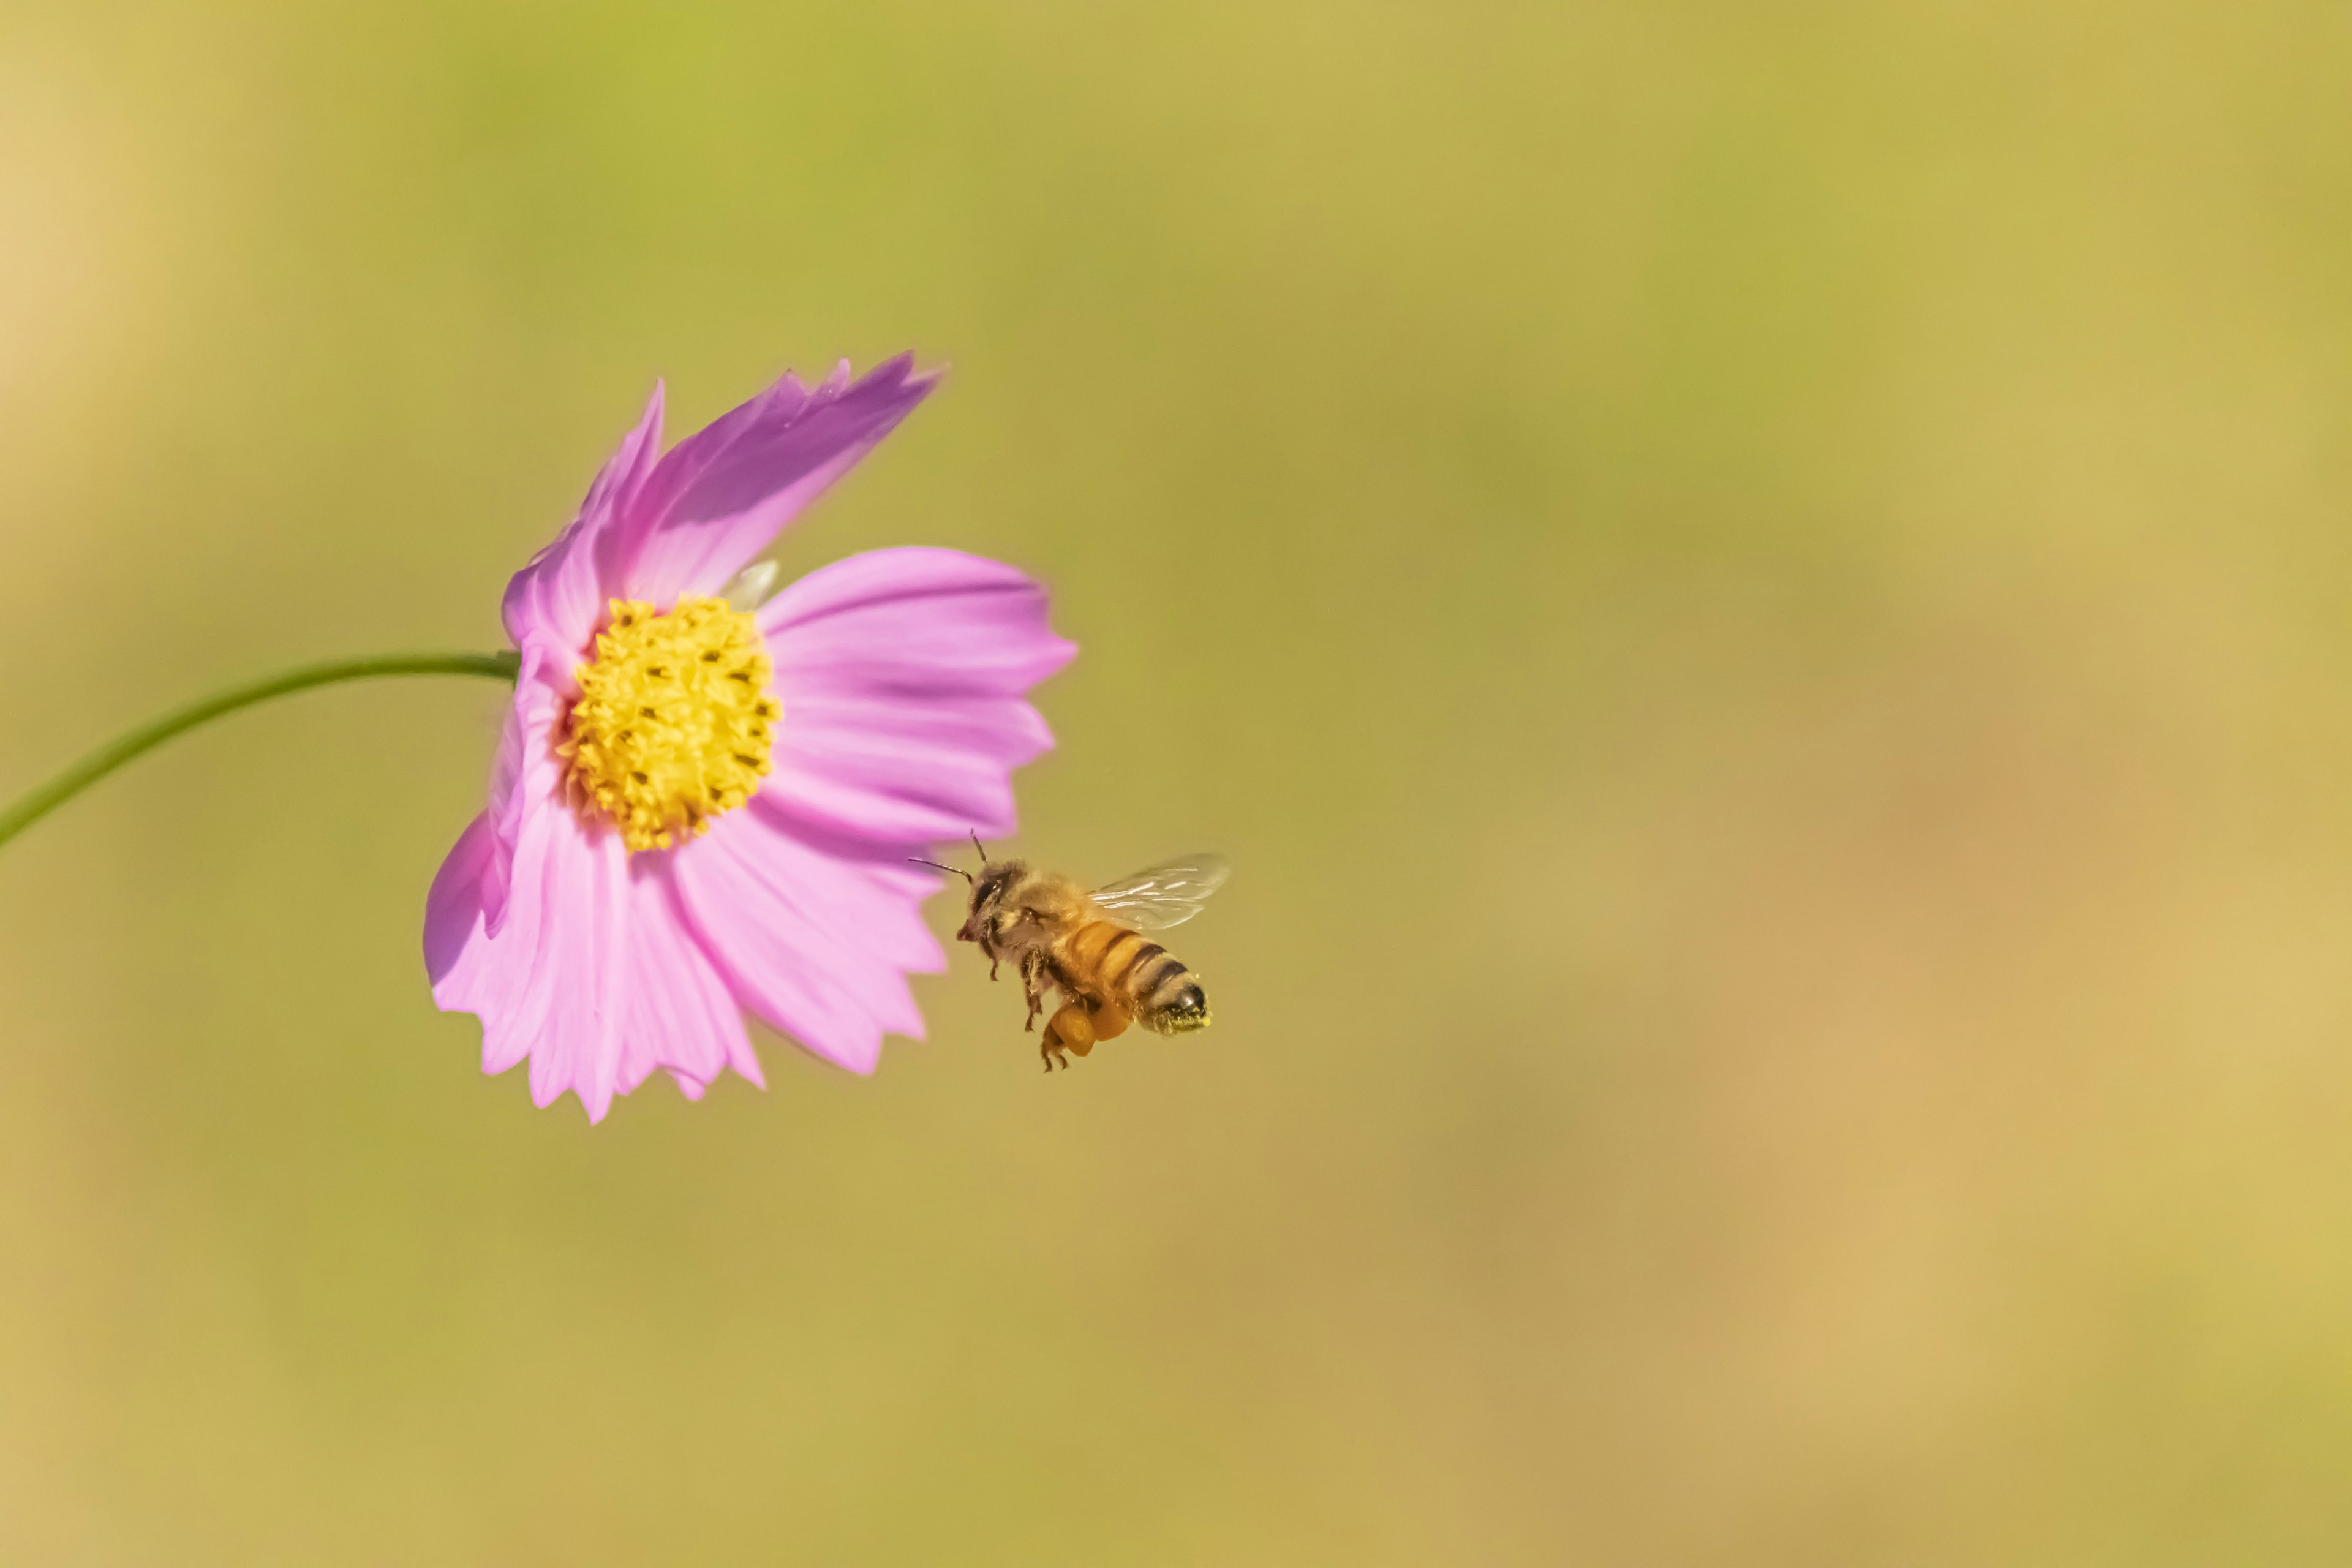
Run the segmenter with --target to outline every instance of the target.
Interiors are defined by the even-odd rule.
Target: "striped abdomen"
[[[1204,1027],[1211,1020],[1203,990],[1180,960],[1136,931],[1107,920],[1088,921],[1065,942],[1060,956],[1063,965],[1081,989],[1128,1010],[1145,1027],[1165,1035]]]

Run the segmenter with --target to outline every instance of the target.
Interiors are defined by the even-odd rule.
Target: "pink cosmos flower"
[[[945,967],[918,908],[939,880],[906,862],[930,844],[1012,830],[1011,770],[1051,747],[1051,734],[1024,695],[1076,651],[1048,629],[1045,591],[1010,566],[944,549],[893,548],[841,560],[757,605],[750,564],[800,510],[882,439],[931,389],[903,355],[852,384],[846,363],[814,391],[790,375],[659,458],[662,390],[593,485],[575,521],[509,583],[502,617],[520,656],[519,683],[494,763],[488,807],[459,837],[428,895],[424,948],[437,1005],[482,1019],[484,1070],[497,1074],[527,1058],[535,1104],[576,1092],[593,1121],[660,1068],[694,1099],[726,1068],[763,1082],[741,1018],[745,1009],[821,1057],[860,1074],[874,1069],[884,1032],[922,1037],[905,975]]]

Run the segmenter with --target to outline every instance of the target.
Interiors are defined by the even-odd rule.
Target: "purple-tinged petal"
[[[732,815],[673,853],[672,872],[690,929],[746,1007],[814,1053],[860,1074],[873,1071],[885,1031],[920,1038],[923,1024],[900,972],[904,966],[883,956],[883,945],[911,946],[908,930],[885,930],[885,941],[874,941],[865,922],[845,921],[842,910],[858,903],[887,911],[887,891],[860,868],[834,859],[748,812]],[[919,922],[912,899],[904,905],[904,919]]]
[[[528,1058],[533,1101],[544,1107],[567,1091],[577,1093],[592,1121],[603,1119],[614,1094],[634,1087],[656,1065],[697,1074],[751,1057],[740,1022],[711,965],[683,931],[672,895],[656,876],[634,872],[618,836],[604,826],[586,826],[559,797],[533,795],[525,800],[503,932],[487,931],[480,894],[493,854],[494,826],[487,813],[469,826],[438,875],[427,902],[425,955],[436,1001],[445,1010],[474,1012],[483,1022],[483,1068],[500,1073]],[[650,1063],[633,1061],[639,1031],[649,1029]]]
[[[625,957],[626,1023],[621,1091],[632,1091],[656,1068],[668,1069],[694,1099],[730,1064],[755,1084],[763,1082],[737,1005],[713,964],[687,931],[670,877],[668,855],[635,856],[630,866],[633,905],[629,950]]]
[[[528,975],[512,966],[489,963],[488,942],[482,939],[481,882],[495,852],[495,836],[488,812],[471,820],[437,871],[427,897],[424,944],[428,976],[444,1008],[472,1010],[478,1005],[503,1011]]]
[[[586,826],[570,811],[555,808],[543,814],[556,819],[547,865],[546,892],[534,968],[549,976],[547,1010],[538,1037],[530,1048],[529,1078],[533,1103],[544,1109],[566,1092],[577,1093],[593,1125],[606,1114],[618,1082],[623,1038],[623,956],[627,947],[627,851],[618,834],[607,826]]]
[[[1002,837],[1014,826],[1010,772],[1051,747],[1051,732],[1021,694],[1067,662],[1076,649],[1049,630],[1045,590],[1011,566],[951,551],[909,548],[868,552],[829,566],[787,587],[761,612],[784,717],[759,805],[773,816],[884,845],[913,846],[959,838],[968,832]]]
[[[832,691],[928,700],[951,696],[1018,695],[1066,665],[1076,650],[1048,629],[1046,590],[1013,567],[984,558],[937,547],[904,547],[865,552],[828,565],[792,584],[763,606],[757,618],[780,668]]]
[[[480,897],[488,934],[496,938],[504,928],[508,893],[526,801],[555,794],[562,786],[562,764],[553,752],[552,736],[576,689],[570,662],[536,637],[523,646],[516,688],[493,762],[488,812],[492,837],[489,858],[482,871]]]
[[[829,831],[756,796],[750,808],[776,837],[763,841],[763,851],[797,885],[821,878],[830,889],[835,925],[850,931],[879,960],[906,973],[941,973],[946,969],[946,955],[921,916],[922,906],[940,889],[942,879],[908,862],[905,845],[884,846]]]
[[[664,392],[658,381],[639,423],[599,472],[572,522],[509,581],[502,608],[505,628],[517,647],[531,637],[543,637],[577,656],[583,653],[619,581],[620,521],[635,512],[635,500],[653,471],[660,447]]]
[[[494,828],[487,813],[474,821],[446,861],[428,896],[425,955],[436,1003],[445,1011],[473,1012],[483,1024],[483,1068],[488,1073],[502,1072],[527,1055],[546,1010],[551,977],[538,963],[546,832],[526,834],[521,875],[509,891],[507,929],[496,937],[486,931],[481,900],[481,878],[490,862]]]
[[[756,799],[774,813],[800,820],[814,827],[886,845],[908,846],[961,840],[970,832],[989,839],[1011,835],[1015,824],[1011,770],[1051,748],[1051,735],[1027,703],[997,699],[987,705],[1005,714],[997,729],[964,742],[949,726],[923,724],[930,715],[902,704],[794,703],[785,695],[785,728],[772,755],[772,771]]]
[[[800,510],[857,462],[930,392],[937,376],[912,374],[912,355],[900,355],[851,384],[846,363],[813,392],[790,374],[680,444],[662,458],[632,504],[622,546],[625,595],[666,607],[682,594],[713,595],[766,547]]]
[[[541,928],[554,918],[546,897],[549,859],[560,805],[536,788],[518,788],[514,836],[499,929],[492,929],[486,910],[486,882],[497,868],[499,823],[487,812],[459,840],[428,898],[428,967],[436,1003],[444,1011],[474,1012],[483,1024],[482,1063],[485,1073],[501,1073],[529,1056],[540,1036],[559,976],[541,961]]]

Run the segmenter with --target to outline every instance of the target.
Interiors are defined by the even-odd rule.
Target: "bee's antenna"
[[[984,867],[988,860],[983,847],[975,829],[971,831],[971,837]]]
[[[973,880],[971,874],[960,868],[924,859],[910,857],[909,863],[919,865],[964,877],[969,883]]]

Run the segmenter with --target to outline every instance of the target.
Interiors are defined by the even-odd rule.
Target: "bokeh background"
[[[483,787],[499,694],[459,680],[344,689],[241,716],[108,783],[0,857],[0,1558],[35,1563],[1912,1564],[2340,1563],[2352,1551],[2352,13],[2340,5],[1529,0],[631,5],[525,0],[12,4],[0,7],[0,791],[210,685],[333,652],[494,646],[504,577],[562,522],[660,374],[683,432],[793,367],[918,348],[951,383],[784,544],[789,568],[909,541],[998,554],[1049,578],[1081,660],[1040,694],[1061,747],[1023,776],[1024,850],[1096,879],[1195,846],[1226,849],[1240,871],[1177,948],[1213,981],[1220,1024],[1194,1040],[1126,1039],[1051,1080],[969,950],[919,988],[932,1030],[860,1081],[767,1039],[771,1090],[641,1091],[599,1129],[478,1071],[475,1021],[433,1011],[417,951],[424,889]]]

